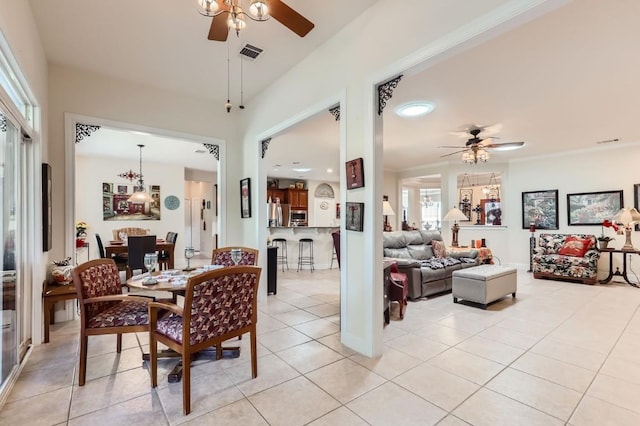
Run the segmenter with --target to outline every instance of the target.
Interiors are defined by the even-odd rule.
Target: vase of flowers
[[[604,235],[604,228],[612,228],[617,234],[621,228],[614,222],[610,221],[607,219],[602,222],[602,231],[601,235],[597,238],[600,249],[607,249],[609,242],[615,239],[615,238]]]
[[[88,227],[87,223],[84,221],[78,221],[75,226],[76,230],[76,238],[79,239],[83,240],[87,237],[86,231]]]

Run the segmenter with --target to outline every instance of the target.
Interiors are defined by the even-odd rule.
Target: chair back
[[[169,237],[167,237],[166,241],[174,244],[176,243],[178,235],[178,233],[172,232],[169,234],[173,234]]]
[[[127,227],[125,228],[115,229],[111,232],[113,232],[113,239],[119,241],[121,240],[120,235],[121,232],[127,235],[127,237],[132,236],[149,235],[151,229],[147,229],[136,227]]]
[[[86,320],[107,309],[118,302],[108,302],[89,304],[85,307],[84,300],[95,297],[122,294],[122,286],[117,265],[112,259],[106,259],[103,258],[91,260],[75,267],[71,273],[76,290],[81,312],[82,325],[86,325]]]
[[[127,249],[128,257],[128,266],[131,271],[139,269],[145,271],[144,260],[144,255],[147,253],[156,253],[156,235],[145,235],[143,236],[132,236],[128,237]]]
[[[256,266],[258,263],[258,258],[259,250],[246,247],[232,246],[221,248],[213,249],[211,264],[227,266],[235,266],[235,264],[231,258],[231,250],[236,248],[241,250],[242,254],[242,258],[237,265],[251,265]]]
[[[240,266],[232,268],[224,268],[203,273],[189,279],[185,296],[184,309],[183,336],[189,336],[189,344],[193,346],[213,338],[237,331],[255,324],[257,320],[257,291],[261,273],[261,268],[253,266]]]
[[[341,259],[340,252],[340,230],[336,231],[331,234],[332,236],[334,248],[336,255],[339,267],[340,269],[340,263]]]
[[[95,236],[96,239],[99,252],[99,257],[101,258],[105,258],[106,256],[104,246],[101,238],[99,234],[96,233]]]

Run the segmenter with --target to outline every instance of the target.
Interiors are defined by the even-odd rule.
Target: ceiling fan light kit
[[[467,164],[476,164],[479,162],[487,162],[490,157],[487,149],[493,149],[497,151],[508,151],[522,148],[526,144],[522,141],[518,142],[496,143],[492,142],[495,137],[482,137],[478,136],[483,132],[493,134],[501,129],[503,125],[498,124],[490,126],[482,126],[472,125],[462,132],[451,132],[455,135],[469,138],[464,146],[441,146],[438,148],[458,148],[458,151],[440,156],[445,157],[457,154],[462,152],[462,161]]]

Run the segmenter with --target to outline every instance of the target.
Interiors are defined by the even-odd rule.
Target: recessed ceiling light
[[[277,168],[282,167],[280,164],[275,164],[274,167]]]
[[[325,170],[327,171],[325,172],[329,173],[333,173],[333,169],[329,168]]]
[[[397,115],[401,117],[416,117],[425,115],[431,113],[435,108],[434,104],[428,101],[411,101],[398,105],[394,110]]]
[[[311,168],[293,168],[292,170],[299,173],[306,173],[312,170]]]

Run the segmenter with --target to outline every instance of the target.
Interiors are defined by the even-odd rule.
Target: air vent
[[[263,49],[257,47],[247,43],[242,48],[239,53],[243,56],[251,60],[255,60],[263,51]]]

